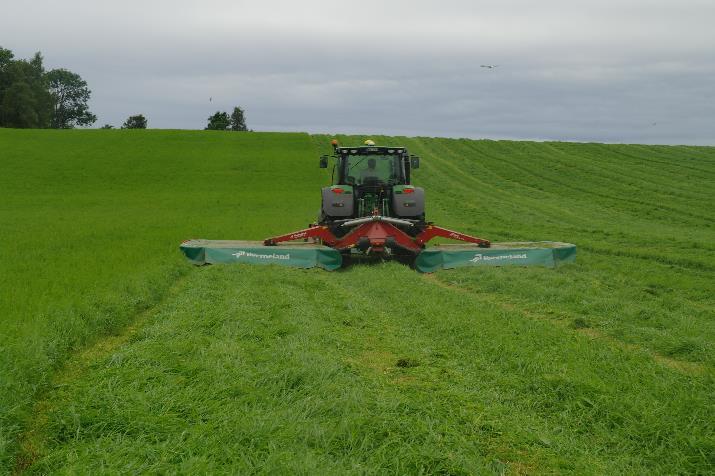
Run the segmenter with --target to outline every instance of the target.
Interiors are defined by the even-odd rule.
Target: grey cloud
[[[92,107],[102,122],[119,124],[130,114],[143,111],[149,118],[151,127],[202,128],[211,112],[238,104],[246,108],[250,126],[257,130],[305,130],[315,132],[341,132],[662,143],[715,144],[715,104],[711,79],[715,70],[715,3],[702,1],[624,2],[513,1],[495,2],[467,1],[315,2],[265,1],[258,5],[248,2],[135,2],[111,3],[70,0],[61,4],[47,1],[27,6],[12,6],[0,20],[0,44],[23,56],[42,49],[49,66],[64,66],[80,73],[93,87]],[[480,64],[500,64],[498,68],[486,71]]]

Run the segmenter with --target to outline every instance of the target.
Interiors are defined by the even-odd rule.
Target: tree
[[[99,129],[114,129],[114,126],[113,126],[109,124],[105,124]]]
[[[122,129],[147,129],[147,119],[141,114],[138,115],[130,116],[124,123],[122,126]]]
[[[224,112],[217,111],[216,113],[208,118],[208,124],[205,130],[228,130],[230,125],[230,120],[228,114]]]
[[[22,81],[18,81],[13,83],[5,92],[1,105],[2,107],[2,124],[7,127],[20,128],[31,128],[38,127],[39,121],[36,104],[37,102],[31,87],[27,83]]]
[[[0,47],[0,72],[4,66],[8,64],[13,60],[14,56],[14,55],[11,50]]]
[[[245,119],[245,114],[243,108],[236,106],[231,114],[230,127],[231,131],[248,131],[246,124]]]
[[[48,89],[43,66],[43,59],[40,53],[36,53],[31,60],[15,60],[11,51],[0,47],[0,126],[28,128],[40,128],[49,127],[52,114],[53,99]]]
[[[54,100],[54,109],[51,124],[52,128],[65,129],[72,128],[76,125],[84,126],[93,124],[98,118],[90,112],[87,103],[91,94],[86,82],[77,74],[64,69],[55,69],[46,74],[49,88]]]

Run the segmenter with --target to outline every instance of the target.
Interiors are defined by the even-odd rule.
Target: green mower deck
[[[519,242],[517,243],[492,243],[491,247],[487,248],[463,244],[430,246],[417,255],[414,264],[418,271],[428,273],[443,269],[471,266],[503,266],[507,265],[552,267],[575,260],[576,246],[568,243],[552,242]],[[310,243],[292,243],[288,245],[266,246],[262,242],[254,241],[210,240],[198,239],[187,241],[181,244],[181,250],[191,262],[198,265],[220,263],[276,264],[290,267],[305,268],[320,267],[326,270],[334,270],[342,267],[342,256],[338,251],[329,247]]]
[[[289,267],[306,268],[320,267],[327,270],[334,270],[342,266],[342,258],[339,252],[326,246],[308,243],[293,243],[289,245],[265,246],[263,242],[253,241],[211,240],[197,239],[183,242],[180,247],[182,251],[191,262],[198,265],[224,263],[276,264]]]
[[[507,265],[555,267],[563,263],[574,262],[576,254],[576,246],[569,243],[553,242],[548,241],[544,242],[526,242],[494,243],[488,248],[481,248],[475,245],[455,244],[434,245],[427,248],[418,255],[415,262],[415,267],[421,272],[429,273],[441,269],[448,269],[471,266],[503,266]]]

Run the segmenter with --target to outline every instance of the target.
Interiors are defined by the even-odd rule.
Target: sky
[[[24,59],[41,50],[47,69],[63,67],[82,75],[92,91],[90,109],[99,117],[95,127],[107,123],[118,127],[130,115],[141,113],[148,118],[150,128],[203,129],[211,113],[244,107],[249,128],[259,131],[305,131],[309,132],[667,144],[715,145],[715,0],[516,0],[250,1],[239,0],[175,1],[154,0],[111,2],[80,0],[17,2],[0,0],[0,45]]]

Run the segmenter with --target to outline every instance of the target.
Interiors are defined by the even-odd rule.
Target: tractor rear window
[[[376,183],[391,184],[398,183],[400,179],[400,156],[396,155],[352,155],[347,157],[346,164],[347,171],[346,175],[348,183],[360,185],[368,183]]]

